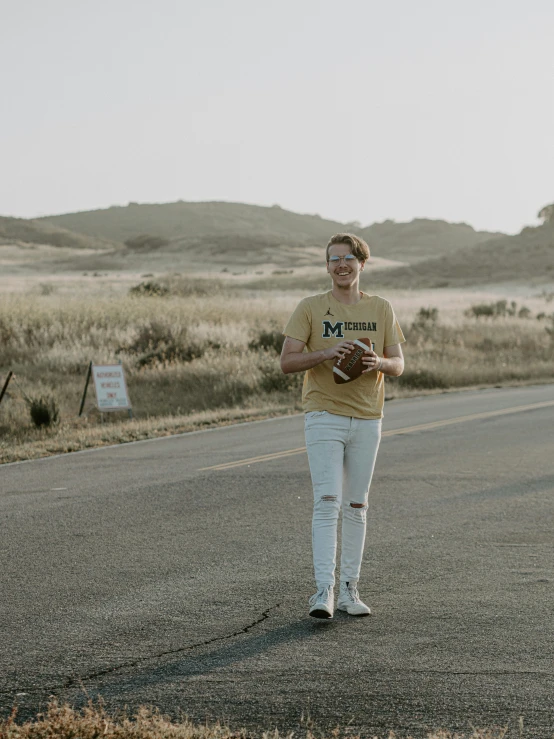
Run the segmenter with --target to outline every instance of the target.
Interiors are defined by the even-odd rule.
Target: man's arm
[[[368,350],[362,361],[367,367],[362,374],[372,371],[378,368],[384,374],[391,376],[400,376],[404,370],[404,359],[401,344],[396,344],[384,348],[384,356],[380,358],[373,350]]]
[[[355,346],[351,341],[345,341],[323,350],[311,352],[304,352],[305,342],[286,336],[281,353],[280,363],[282,371],[286,374],[305,371],[314,367],[325,361],[349,354]]]

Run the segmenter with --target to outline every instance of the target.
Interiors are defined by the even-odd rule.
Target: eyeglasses
[[[348,254],[344,256],[329,256],[328,263],[332,265],[339,265],[341,260],[344,260],[345,265],[352,264],[358,258],[352,254]]]

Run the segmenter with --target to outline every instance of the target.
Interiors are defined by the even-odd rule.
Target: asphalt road
[[[467,731],[471,725],[511,725],[510,736],[519,736],[518,720],[523,715],[524,736],[550,739],[554,733],[554,385],[448,394],[386,403],[383,436],[370,496],[368,532],[360,590],[375,615],[359,620],[340,613],[329,623],[307,617],[307,599],[313,592],[310,541],[312,496],[301,415],[0,467],[0,716],[6,716],[17,701],[20,719],[34,716],[52,694],[76,704],[101,693],[110,709],[152,704],[174,717],[182,712],[199,721],[221,719],[234,727],[296,730],[308,717],[322,730],[339,725],[368,736],[391,729],[419,736],[438,726]]]

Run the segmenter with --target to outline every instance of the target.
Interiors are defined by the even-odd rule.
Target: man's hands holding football
[[[352,342],[347,340],[339,343],[334,346],[324,350],[324,355],[326,360],[332,360],[342,358],[347,355],[351,353],[355,348],[356,350],[356,345]]]
[[[368,348],[365,354],[362,359],[362,363],[367,367],[361,372],[364,374],[375,370],[380,369],[381,363],[381,358],[377,355],[373,349]]]
[[[324,355],[326,360],[334,360],[341,359],[349,355],[360,347],[351,341],[346,340],[324,350]],[[382,363],[381,359],[372,348],[366,348],[364,356],[360,359],[365,368],[361,374],[363,374],[380,369]]]

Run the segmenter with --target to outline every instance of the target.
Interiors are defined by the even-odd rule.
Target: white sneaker
[[[318,588],[318,592],[309,599],[309,603],[311,607],[309,611],[309,615],[315,618],[325,619],[329,619],[333,617],[334,605],[334,588],[330,585],[325,585]]]
[[[358,616],[367,616],[371,614],[370,608],[364,603],[360,599],[356,583],[340,582],[339,593],[337,603],[337,609],[345,611],[351,615]]]

